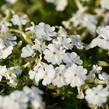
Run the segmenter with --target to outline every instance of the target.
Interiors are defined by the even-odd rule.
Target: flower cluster
[[[0,86],[2,90],[0,89],[1,94],[0,97],[0,109],[13,109],[13,105],[15,109],[45,109],[47,101],[43,102],[43,98],[46,100],[46,96],[51,91],[50,97],[59,96],[61,100],[65,100],[65,98],[69,98],[70,94],[74,93],[74,97],[71,99],[80,99],[87,105],[92,109],[96,107],[108,107],[107,103],[109,102],[109,74],[107,70],[109,67],[109,50],[109,28],[108,21],[109,23],[109,18],[107,10],[109,10],[108,6],[109,2],[108,0],[99,0],[96,5],[99,7],[96,10],[92,11],[85,5],[91,0],[74,0],[78,8],[76,12],[72,14],[71,18],[67,19],[66,21],[62,21],[62,26],[52,26],[46,23],[42,22],[37,24],[31,21],[26,14],[18,14],[12,10],[4,11],[5,7],[1,7],[1,12],[5,14],[0,14]],[[48,5],[52,3],[56,6],[56,10],[60,13],[66,9],[68,5],[68,0],[45,0]],[[12,5],[18,2],[17,0],[5,0]],[[1,86],[3,83],[3,89]],[[69,91],[71,87],[72,91]],[[67,91],[69,95],[66,95]],[[101,20],[101,23],[98,21]],[[43,95],[42,99],[41,95]],[[107,17],[104,16],[107,15]]]
[[[41,108],[39,109],[44,109],[44,104],[42,100],[41,96],[43,93],[42,91],[37,88],[33,86],[30,88],[26,86],[25,86],[22,91],[18,90],[17,90],[13,92],[9,95],[4,96],[0,96],[0,108],[5,109],[12,109],[14,105],[14,109],[27,109],[29,105],[29,101],[31,104],[32,109],[37,109]]]

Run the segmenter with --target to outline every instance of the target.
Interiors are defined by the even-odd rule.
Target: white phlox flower
[[[78,56],[76,52],[72,52],[70,53],[65,53],[63,57],[63,62],[69,65],[72,65],[73,63],[76,64],[81,65],[83,62],[80,58],[79,54]]]
[[[58,29],[59,29],[57,33],[58,36],[66,36],[67,35],[67,31],[65,30],[66,29],[61,26],[59,26]]]
[[[64,11],[64,10],[66,7],[68,3],[68,0],[46,0],[46,2],[50,3],[54,3],[52,4],[56,5],[56,10],[59,11]]]
[[[42,22],[37,25],[34,25],[28,29],[30,30],[35,34],[36,38],[40,39],[41,41],[41,39],[50,41],[54,35],[55,37],[57,33],[55,31],[55,27],[53,26],[48,25],[50,24],[46,24]]]
[[[41,79],[42,80],[42,84],[45,85],[47,85],[51,83],[55,76],[55,70],[53,66],[52,65],[48,65],[44,63],[40,64],[42,65],[35,66],[34,70],[31,70],[30,69],[29,74],[30,79],[34,80],[34,81],[37,85]]]
[[[22,71],[20,67],[18,66],[13,66],[15,67],[10,67],[9,69],[18,76],[19,75],[23,72]]]
[[[22,70],[19,68],[21,67],[15,66],[13,67],[8,68],[7,73],[6,71],[7,75],[7,79],[10,81],[6,84],[8,84],[12,87],[15,87],[16,86],[18,82],[17,77],[18,76],[22,73]]]
[[[6,0],[8,3],[13,4],[17,2],[17,0]]]
[[[91,42],[88,47],[88,49],[93,48],[97,46],[102,48],[105,49],[109,49],[109,26],[104,26],[106,27],[100,27],[97,29],[98,37],[94,38]]]
[[[9,33],[3,36],[1,36],[0,41],[0,59],[4,59],[8,57],[8,56],[12,54],[12,51],[15,45],[17,44],[16,39],[17,39],[16,36],[12,35],[14,34]]]
[[[29,20],[28,19],[27,15],[18,16],[17,14],[14,14],[11,20],[11,22],[15,25],[21,26],[22,25],[26,25]]]
[[[4,102],[4,97],[0,95],[0,109],[4,109],[4,104],[3,106]]]
[[[49,85],[53,80],[55,76],[55,70],[53,66],[51,65],[46,65],[44,69],[45,73],[42,83],[44,85]]]
[[[0,32],[5,32],[9,29],[7,28],[13,25],[7,21],[4,21],[0,26]]]
[[[99,74],[102,70],[102,67],[97,65],[93,65],[91,70],[87,76],[87,81],[88,79],[91,83],[94,79],[94,77],[95,73]]]
[[[97,31],[98,35],[98,37],[105,39],[107,41],[109,41],[109,26],[104,26],[106,27],[98,27]]]
[[[26,86],[23,88],[23,90],[24,92],[28,98],[31,103],[32,107],[32,109],[40,109],[38,108],[43,109],[44,109],[44,103],[43,103],[41,95],[44,93],[36,87],[33,86],[30,88]]]
[[[18,90],[15,91],[8,95],[4,96],[0,96],[0,109],[13,109],[13,105],[14,107],[14,109],[27,109],[28,107],[28,102],[32,103],[31,104],[31,108],[33,109],[37,109],[41,108],[39,109],[44,109],[44,105],[45,105],[43,101],[42,102],[42,98],[41,96],[43,93],[41,90],[36,87],[32,86],[30,89],[28,86],[25,86],[22,91]]]
[[[66,67],[64,65],[60,65],[60,66],[55,68],[56,74],[55,78],[53,79],[52,84],[58,86],[58,87],[62,87],[62,86],[66,85],[65,78],[64,79],[64,74],[66,70]]]
[[[0,66],[0,72],[1,70],[0,75],[0,81],[1,81],[3,77],[7,80],[9,81],[6,83],[13,87],[15,87],[17,84],[17,76],[21,74],[22,70],[17,66],[8,68],[5,67],[7,66]]]
[[[108,88],[103,88],[103,86],[102,85],[98,85],[98,86],[92,88],[88,88],[85,93],[86,94],[85,98],[88,103],[91,104],[95,105],[102,106],[102,104],[106,102],[107,100],[108,95],[109,97],[109,93]]]
[[[29,57],[33,55],[34,51],[31,45],[29,44],[24,47],[22,49],[21,57],[24,58]]]
[[[7,80],[7,74],[6,73],[7,69],[6,66],[0,66],[0,82],[4,76]]]
[[[84,67],[83,69],[83,66],[78,66],[75,64],[71,64],[73,65],[69,67],[66,71],[64,75],[66,83],[71,85],[71,87],[79,87],[85,83],[87,71]]]
[[[66,7],[68,3],[68,0],[56,0],[55,3],[57,12],[58,11],[64,11],[64,10]]]
[[[99,74],[99,79],[104,81],[108,86],[109,84],[109,75],[105,73],[101,73],[103,74]]]
[[[100,0],[100,4],[103,9],[105,9],[109,10],[109,0]]]
[[[71,38],[64,36],[59,36],[61,37],[57,37],[57,39],[55,39],[54,38],[53,43],[60,46],[60,48],[64,49],[68,50],[66,49],[71,49],[72,47],[71,40],[72,42]]]
[[[14,46],[10,46],[5,49],[3,50],[0,50],[0,59],[5,59],[12,53],[13,47]]]
[[[3,104],[5,108],[3,109],[12,109],[14,105],[14,109],[27,109],[28,98],[27,97],[24,92],[16,90],[16,91],[13,92],[9,95],[4,97],[4,103]]]
[[[65,54],[65,50],[61,49],[60,50],[60,46],[55,44],[49,44],[45,50],[43,51],[44,57],[44,59],[53,64],[58,64],[59,65],[62,61],[63,55]]]
[[[71,25],[70,27],[71,23],[70,20],[66,20],[68,21],[62,21],[62,25],[67,29],[71,29]]]
[[[79,49],[83,49],[84,48],[84,44],[81,40],[79,35],[72,35],[71,38],[72,42],[72,46],[75,46]]]
[[[39,40],[35,39],[35,43],[32,47],[33,49],[37,51],[38,50],[42,55],[42,53],[46,47],[45,42],[37,41]]]
[[[13,45],[11,45],[7,47],[4,42],[3,39],[0,38],[0,59],[4,59],[8,57],[12,52],[13,49]]]
[[[96,15],[86,14],[85,11],[87,9],[83,9],[81,12],[81,10],[77,11],[77,12],[74,16],[73,14],[72,18],[69,20],[74,23],[72,24],[76,27],[80,25],[80,26],[85,27],[86,27],[89,32],[94,35],[96,31],[97,17]]]
[[[31,69],[29,72],[29,78],[34,81],[36,85],[40,82],[39,81],[43,79],[45,74],[44,68],[45,64],[46,63],[40,63],[34,67],[32,71]]]
[[[97,46],[104,49],[109,49],[109,41],[107,41],[99,37],[98,37],[94,39],[93,39],[89,45],[88,45],[87,49],[89,49],[93,48]]]
[[[7,46],[5,47],[11,46],[9,45],[13,46],[17,45],[17,40],[16,42],[17,38],[14,34],[8,33],[7,32],[6,36],[2,37],[3,40],[5,45]]]

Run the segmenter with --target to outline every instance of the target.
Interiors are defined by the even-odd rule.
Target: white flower
[[[47,85],[50,84],[55,76],[55,71],[53,66],[52,65],[48,65],[44,63],[40,64],[36,66],[35,66],[34,70],[30,70],[29,75],[30,79],[34,80],[37,85],[41,79],[42,81],[43,79],[42,83],[43,85]]]
[[[104,39],[98,37],[94,39],[93,39],[89,45],[88,45],[87,49],[93,48],[97,46],[104,49],[109,49],[109,41],[107,41]]]
[[[51,83],[53,80],[55,76],[55,70],[53,66],[51,65],[46,65],[44,69],[45,70],[45,74],[42,82],[43,85],[47,85]]]
[[[63,56],[65,52],[65,50],[60,49],[58,45],[54,44],[49,44],[45,50],[43,51],[44,55],[44,59],[45,59],[49,62],[53,64],[58,64],[59,65],[62,61]]]
[[[37,109],[41,108],[39,109],[44,109],[44,103],[43,103],[41,95],[43,94],[43,92],[37,88],[33,86],[33,87],[30,88],[26,86],[22,89],[24,90],[22,91],[17,90],[13,92],[9,95],[4,96],[0,96],[0,109],[2,108],[3,109],[13,109],[13,105],[14,107],[14,109],[27,109],[28,107],[28,102],[32,103],[31,104],[31,108],[33,109]]]
[[[102,8],[109,10],[109,0],[100,0],[100,4]]]
[[[13,72],[12,74],[8,74],[7,76],[9,81],[10,82],[6,83],[12,87],[15,87],[17,84],[17,77]]]
[[[37,50],[42,54],[43,51],[46,47],[45,42],[37,41],[39,40],[35,39],[35,44],[31,47],[35,50]]]
[[[21,74],[22,70],[17,66],[12,67],[8,68],[6,73],[7,75],[7,79],[9,80],[7,84],[8,84],[12,87],[15,87],[17,84],[18,83],[17,76]]]
[[[27,45],[24,47],[22,49],[21,57],[25,58],[28,57],[32,56],[34,52],[34,50],[33,50],[31,45],[27,44],[29,45]]]
[[[19,75],[23,72],[22,71],[19,66],[16,66],[8,68],[14,73],[14,74]]]
[[[68,21],[62,21],[62,25],[67,29],[71,29],[71,25],[70,27],[71,23],[70,20],[66,20]]]
[[[68,3],[68,0],[56,0],[55,3],[57,12],[58,11],[64,11],[64,10],[66,7]]]
[[[55,4],[56,6],[56,10],[59,11],[63,11],[66,7],[68,3],[68,0],[46,0],[46,2]]]
[[[17,0],[6,0],[8,3],[13,4],[17,2]]]
[[[10,46],[4,49],[0,50],[0,59],[4,59],[8,57],[12,52],[13,48],[13,46]]]
[[[26,96],[24,92],[20,91],[14,91],[14,92],[10,94],[10,95],[5,97],[4,100],[5,100],[3,106],[4,104],[5,109],[12,109],[14,105],[14,109],[27,109],[28,98]]]
[[[80,26],[85,27],[86,27],[91,34],[95,34],[96,30],[97,18],[97,16],[89,14],[86,14],[85,11],[87,9],[83,8],[83,10],[76,11],[78,12],[69,20],[74,23],[72,24],[76,27],[80,25]]]
[[[43,91],[42,91],[36,87],[32,86],[31,88],[27,86],[26,85],[23,89],[24,92],[27,97],[28,97],[29,101],[35,101],[33,100],[41,101],[42,99],[40,95],[44,94],[43,93]]]
[[[0,49],[4,49],[5,47],[5,45],[3,39],[0,38]]]
[[[82,67],[84,66],[77,66],[76,64],[72,64],[72,66],[67,69],[64,75],[65,79],[67,84],[69,84],[73,87],[79,87],[84,84],[85,80],[86,80],[86,76],[87,70]]]
[[[64,79],[64,74],[66,70],[66,67],[64,65],[60,65],[60,66],[55,68],[56,74],[55,78],[53,79],[52,84],[58,86],[58,87],[62,87],[62,86],[66,85],[65,78]]]
[[[107,88],[103,88],[103,86],[102,85],[98,85],[98,86],[91,88],[87,89],[85,93],[86,93],[85,99],[86,99],[89,104],[94,104],[95,105],[102,106],[102,104],[106,102],[107,98],[108,95],[109,97],[109,93]]]
[[[40,80],[42,80],[43,79],[45,74],[44,67],[45,63],[40,63],[34,67],[34,69],[29,71],[29,78],[35,82],[35,84],[38,84]]]
[[[6,66],[0,66],[0,82],[4,76],[7,80],[7,74],[6,73],[7,69]]]
[[[67,34],[67,32],[64,27],[60,26],[57,28],[59,29],[57,35],[60,36],[66,36]]]
[[[50,3],[54,3],[56,1],[54,0],[46,0],[46,2]]]
[[[102,68],[102,67],[97,65],[93,65],[92,69],[89,73],[87,77],[87,80],[91,81],[89,82],[93,81],[95,73],[97,73],[97,74],[101,72]]]
[[[14,34],[8,33],[7,32],[6,36],[2,37],[3,40],[6,47],[11,46],[9,45],[13,46],[17,45],[17,41],[16,43],[17,38]]]
[[[109,26],[104,26],[106,27],[98,27],[97,32],[99,36],[98,37],[105,39],[107,41],[109,41]]]
[[[12,99],[16,104],[16,102],[19,103],[20,106],[25,107],[27,106],[28,98],[24,93],[25,92],[19,91],[14,91],[14,92],[10,94],[10,99]]]
[[[71,39],[71,38],[63,36],[59,36],[61,37],[57,37],[57,39],[54,39],[53,42],[55,44],[59,46],[61,47],[59,48],[66,49],[71,49],[72,48]]]
[[[30,88],[26,86],[23,88],[23,89],[25,93],[32,105],[32,109],[40,109],[38,108],[43,109],[44,109],[44,103],[42,101],[42,97],[40,96],[44,93],[36,87],[32,87]]]
[[[5,32],[9,29],[7,28],[13,25],[7,21],[4,21],[0,26],[0,32]]]
[[[106,84],[109,85],[109,75],[105,73],[101,73],[103,74],[99,74],[99,79],[105,81]]]
[[[36,38],[46,40],[51,40],[53,36],[56,36],[55,28],[53,25],[52,27],[49,25],[42,22],[42,23],[37,24],[39,25],[34,25],[31,27],[30,28],[31,31],[35,34]]]
[[[35,100],[31,102],[32,106],[32,109],[44,109],[44,103],[43,102],[39,102],[36,100],[35,102]]]
[[[7,34],[6,35],[1,37],[0,40],[0,59],[4,59],[8,57],[12,52],[14,45],[18,44],[17,43],[15,40],[17,39],[15,38],[17,37],[13,36],[14,35],[9,33]]]
[[[83,63],[83,62],[77,54],[76,52],[73,52],[69,53],[65,53],[63,57],[63,62],[69,65],[73,64],[74,63],[80,65]]]
[[[22,89],[24,90],[22,91],[17,90],[13,92],[9,95],[4,96],[0,96],[0,109],[2,108],[3,109],[13,109],[13,105],[14,107],[14,109],[27,109],[28,107],[28,102],[32,103],[31,104],[31,108],[33,109],[37,109],[41,108],[39,109],[44,109],[44,103],[43,103],[41,95],[43,94],[43,92],[37,88],[33,86],[33,87],[30,88],[26,86]]]
[[[29,21],[27,15],[19,16],[16,14],[14,14],[11,20],[14,25],[19,25],[17,26],[26,25],[27,22]]]
[[[93,65],[93,67],[91,71],[96,73],[100,73],[102,69],[102,67],[97,65]]]
[[[4,97],[0,95],[0,109],[4,109],[4,104],[3,106],[4,101]]]
[[[0,66],[0,72],[1,70],[0,75],[0,82],[4,76],[6,80],[10,80],[6,83],[13,87],[15,87],[17,84],[17,76],[21,74],[22,70],[17,66],[15,67],[11,67],[7,69],[6,66]]]
[[[93,48],[97,46],[98,46],[104,49],[109,49],[109,26],[105,26],[107,27],[99,27],[97,31],[98,35],[99,34],[97,38],[93,39],[91,43],[89,44],[88,49]]]
[[[2,108],[5,109],[12,109],[14,105],[14,109],[27,109],[28,98],[26,96],[24,92],[16,90],[16,91],[13,92],[9,95],[3,97],[2,95]],[[0,106],[1,106],[1,105],[0,104]]]
[[[84,43],[81,42],[80,37],[79,35],[72,35],[71,38],[72,42],[72,46],[75,46],[79,49],[83,49],[84,47]]]

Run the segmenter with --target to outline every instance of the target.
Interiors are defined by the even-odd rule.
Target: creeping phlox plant
[[[108,73],[109,65],[109,11],[109,0],[99,0],[99,9],[96,9],[92,14],[88,12],[88,6],[82,6],[82,4],[90,2],[92,0],[75,0],[76,5],[78,6],[78,10],[74,13],[73,13],[72,17],[65,21],[61,21],[63,26],[52,26],[46,23],[42,22],[35,24],[35,22],[31,21],[26,14],[17,14],[14,10],[4,7],[1,8],[0,21],[0,95],[0,109],[46,109],[64,109],[67,104],[67,109],[104,109],[109,109],[109,71]],[[65,10],[68,4],[68,0],[44,0],[48,3],[56,5],[56,10],[60,12]],[[5,0],[12,5],[18,0]]]

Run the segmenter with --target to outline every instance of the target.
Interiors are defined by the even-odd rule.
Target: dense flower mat
[[[5,1],[0,1],[0,109],[109,109],[109,44],[109,0],[35,0],[7,0]]]

